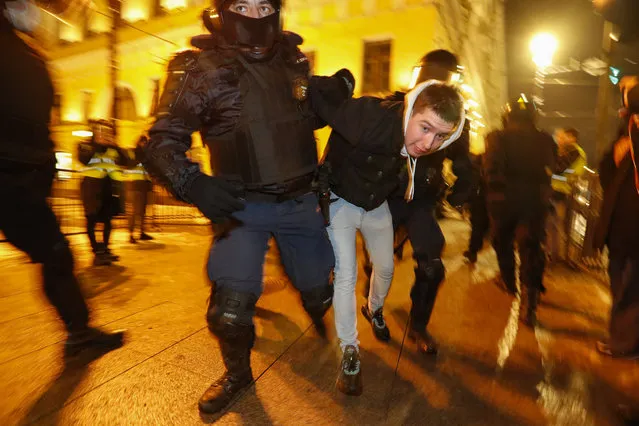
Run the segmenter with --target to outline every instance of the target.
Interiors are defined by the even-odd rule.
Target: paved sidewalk
[[[334,390],[339,355],[329,312],[329,341],[318,338],[299,302],[299,296],[282,274],[275,251],[269,252],[263,296],[258,305],[256,320],[258,338],[252,358],[256,385],[219,419],[218,424],[348,425],[619,425],[610,408],[621,402],[639,406],[639,363],[607,360],[593,350],[595,340],[605,337],[609,298],[606,285],[591,277],[560,267],[553,267],[547,279],[548,292],[539,310],[540,326],[530,331],[516,320],[517,303],[489,282],[497,270],[494,254],[488,249],[482,253],[475,270],[464,264],[461,257],[469,233],[465,222],[445,221],[444,226],[448,244],[446,254],[447,276],[434,311],[431,331],[441,344],[441,353],[435,358],[423,357],[405,337],[409,306],[408,295],[413,276],[410,256],[398,264],[385,312],[393,340],[387,344],[376,341],[368,323],[359,316],[364,392],[361,397],[347,397]],[[155,234],[157,240],[130,246],[126,232],[115,231],[114,251],[123,257],[118,266],[90,268],[90,255],[85,235],[71,237],[78,271],[93,310],[93,323],[110,330],[125,328],[130,331],[127,345],[88,365],[63,366],[60,359],[64,333],[38,287],[38,267],[4,244],[0,244],[0,334],[2,341],[0,352],[0,424],[159,425],[196,425],[213,421],[198,414],[197,399],[223,370],[216,342],[209,334],[204,317],[209,291],[204,269],[210,238],[205,227],[182,227]],[[362,303],[363,272],[359,269],[358,304]]]

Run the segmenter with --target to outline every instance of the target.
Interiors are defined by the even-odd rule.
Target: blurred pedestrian
[[[34,263],[41,264],[42,286],[45,296],[54,307],[64,325],[67,335],[64,347],[66,356],[72,356],[85,349],[95,349],[101,354],[122,346],[124,332],[108,333],[89,326],[89,311],[74,272],[74,259],[67,240],[62,233],[56,218],[46,199],[50,193],[55,173],[54,147],[50,138],[49,121],[54,101],[54,89],[44,56],[38,47],[26,37],[19,36],[18,32],[29,33],[37,29],[39,12],[36,4],[30,1],[10,1],[0,0],[0,44],[3,58],[0,82],[0,207],[0,229],[9,242],[27,254]],[[58,2],[52,1],[48,7],[59,6]]]

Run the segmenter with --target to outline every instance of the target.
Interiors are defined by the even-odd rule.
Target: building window
[[[115,118],[119,119],[119,120],[136,121],[138,118],[134,95],[132,91],[129,87],[119,86],[116,90],[116,105]]]
[[[303,52],[306,56],[308,60],[309,68],[309,74],[311,75],[315,75],[315,70],[316,56],[315,51],[306,51],[304,52]]]
[[[86,122],[90,119],[93,106],[93,92],[89,90],[82,90],[82,111],[83,121]]]
[[[365,42],[364,47],[364,59],[363,76],[362,93],[368,93],[385,92],[390,90],[390,70],[391,48],[391,40],[385,41]]]

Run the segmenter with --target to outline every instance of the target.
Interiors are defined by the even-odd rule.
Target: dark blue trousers
[[[284,269],[295,287],[300,291],[306,291],[322,286],[326,286],[335,261],[332,247],[325,228],[324,221],[319,209],[317,197],[313,192],[291,200],[279,203],[271,202],[247,202],[245,210],[235,213],[234,217],[242,222],[241,226],[234,228],[224,237],[215,239],[211,249],[207,267],[208,276],[215,283],[216,289],[225,288],[244,293],[252,293],[259,297],[262,291],[263,266],[269,239],[273,236],[279,248]]]

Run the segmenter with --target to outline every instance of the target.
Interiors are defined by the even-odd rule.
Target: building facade
[[[457,53],[465,69],[462,87],[473,123],[473,150],[482,151],[484,133],[499,123],[499,112],[506,95],[503,31],[503,0],[345,0],[319,0],[313,3],[302,0],[288,0],[284,16],[286,29],[301,34],[305,40],[302,48],[309,56],[314,74],[328,75],[344,67],[349,68],[357,78],[356,94],[380,94],[409,89],[414,68],[423,54],[432,49],[445,48]],[[122,23],[117,32],[117,84],[119,143],[126,147],[134,146],[137,139],[149,124],[149,116],[169,59],[176,50],[189,48],[191,37],[206,32],[199,17],[206,4],[200,0],[123,0],[120,11]],[[104,0],[99,0],[90,16],[65,19],[66,23],[48,16],[40,37],[49,53],[59,101],[54,121],[54,137],[58,150],[72,153],[88,118],[109,118],[111,111],[111,63],[109,35],[113,10]],[[329,130],[319,131],[320,150]],[[196,158],[203,153],[195,149]]]

